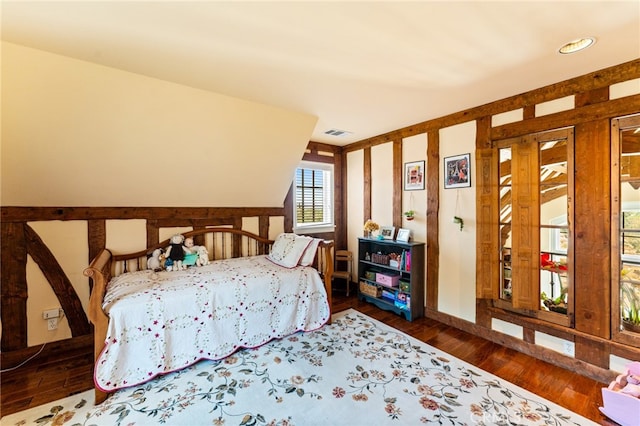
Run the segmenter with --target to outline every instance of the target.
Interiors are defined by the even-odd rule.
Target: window
[[[612,260],[613,316],[614,339],[620,342],[637,346],[640,344],[640,115],[612,120],[612,209],[613,215],[612,228]]]
[[[294,185],[294,227],[296,231],[311,232],[334,232],[333,197],[333,165],[321,163],[302,162],[295,172]]]
[[[496,234],[499,250],[498,266],[500,271],[496,304],[504,309],[514,309],[550,322],[571,326],[573,309],[572,292],[572,233],[569,225],[571,216],[571,201],[573,161],[571,157],[573,136],[571,128],[522,136],[497,142],[497,179],[499,191]]]

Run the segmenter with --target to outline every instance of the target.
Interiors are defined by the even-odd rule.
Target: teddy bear
[[[170,246],[166,249],[166,254],[167,264],[170,259],[171,261],[171,265],[167,266],[167,270],[177,271],[182,270],[187,268],[183,265],[183,261],[185,256],[186,248],[184,245],[184,236],[180,234],[174,234],[170,239]]]
[[[157,271],[163,269],[162,261],[163,249],[159,248],[154,250],[150,256],[147,261],[147,269],[149,269],[153,271]]]
[[[196,260],[196,265],[198,266],[202,266],[207,265],[210,263],[209,258],[209,254],[207,248],[204,246],[197,246],[197,250],[198,256]]]

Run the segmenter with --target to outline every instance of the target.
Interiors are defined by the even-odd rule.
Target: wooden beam
[[[440,140],[438,131],[430,131],[427,135],[427,151],[426,156],[427,160],[426,171],[427,207],[426,208],[427,214],[426,218],[427,234],[426,249],[427,253],[426,266],[426,308],[437,311],[438,305],[439,246],[439,196],[440,174],[439,170],[440,158]]]
[[[39,267],[55,294],[63,309],[68,321],[69,327],[73,336],[78,336],[91,333],[91,327],[75,289],[52,253],[33,229],[29,225],[24,225],[25,237],[27,244],[27,252]]]
[[[403,181],[403,173],[402,150],[403,144],[401,139],[393,142],[393,173],[393,187],[394,189],[392,197],[393,213],[393,226],[397,229],[402,228],[402,221],[403,213],[402,209]]]
[[[364,174],[363,178],[364,182],[363,195],[363,206],[364,220],[371,219],[372,211],[372,176],[371,153],[371,149],[367,147],[364,151]]]
[[[580,291],[574,292],[575,306],[575,329],[604,338],[610,338],[611,293],[609,289],[611,261],[611,205],[610,190],[611,186],[610,131],[609,120],[603,119],[577,125],[575,131],[575,157],[574,206],[574,282],[579,284]]]
[[[217,208],[197,207],[35,207],[1,206],[0,211],[0,217],[3,223],[10,222],[20,222],[59,220],[138,219],[147,219],[152,218],[157,220],[168,219],[174,221],[178,218],[203,219],[241,217],[255,217],[263,215],[272,216],[285,216],[284,207],[221,207]]]
[[[569,122],[572,126],[596,120],[609,119],[620,116],[636,113],[640,110],[640,95],[633,95],[607,102],[582,106],[571,110],[563,111],[530,119],[525,121],[507,124],[493,128],[491,135],[492,140],[497,140],[520,136],[545,131],[551,129],[566,127]]]
[[[1,279],[0,290],[1,317],[3,331],[0,346],[0,352],[20,350],[27,347],[27,306],[28,290],[26,274],[27,248],[24,226],[22,223],[1,223],[0,248],[1,265],[0,266]]]

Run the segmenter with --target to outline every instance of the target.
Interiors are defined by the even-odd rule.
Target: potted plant
[[[405,212],[404,211],[404,215],[409,222],[415,218],[415,213],[413,210],[409,210]]]
[[[628,330],[640,333],[640,286],[635,283],[627,281],[621,281],[621,300],[620,302],[623,328]]]
[[[567,314],[568,310],[566,300],[566,296],[568,292],[568,288],[563,288],[560,295],[557,297],[552,299],[544,292],[541,293],[541,301],[545,308],[552,312],[563,314]]]

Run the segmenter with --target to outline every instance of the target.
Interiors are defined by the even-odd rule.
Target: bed
[[[198,246],[207,248],[210,263],[179,270],[147,269],[148,256],[155,250],[169,246],[169,240],[135,253],[114,255],[107,249],[101,250],[84,272],[93,282],[89,305],[89,318],[94,326],[94,366],[95,404],[105,401],[108,394],[122,388],[138,385],[160,375],[181,369],[203,359],[221,359],[241,348],[257,347],[271,340],[297,332],[315,330],[330,322],[331,280],[333,269],[333,242],[292,234],[282,234],[272,241],[242,230],[222,227],[200,229],[184,233],[184,237],[194,239]]]

